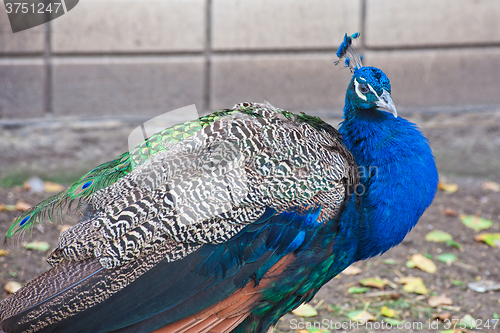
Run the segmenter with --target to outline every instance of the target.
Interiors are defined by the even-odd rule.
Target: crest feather
[[[359,68],[363,67],[362,60],[362,55],[360,56],[352,45],[352,41],[360,36],[360,32],[357,32],[350,36],[345,33],[344,39],[338,49],[336,54],[339,59],[335,63],[337,66],[341,60],[345,57],[345,65],[353,72]]]

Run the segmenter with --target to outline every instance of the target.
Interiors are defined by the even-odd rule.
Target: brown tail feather
[[[223,333],[230,332],[240,324],[244,319],[250,315],[253,305],[260,300],[260,294],[261,290],[277,279],[282,272],[293,262],[294,258],[293,254],[289,254],[272,266],[256,287],[252,280],[244,287],[231,295],[224,300],[208,308],[193,315],[154,331],[151,333],[197,333],[201,332],[212,333]]]

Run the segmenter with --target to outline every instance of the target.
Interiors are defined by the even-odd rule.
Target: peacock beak
[[[397,111],[393,101],[389,93],[384,88],[383,92],[377,101],[375,102],[378,107],[382,110],[389,112],[393,114],[396,119],[397,117]]]

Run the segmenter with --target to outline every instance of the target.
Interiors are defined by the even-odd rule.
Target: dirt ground
[[[429,326],[432,319],[440,315],[444,318],[459,319],[469,315],[478,320],[476,330],[467,329],[455,331],[500,332],[500,323],[493,329],[500,312],[500,291],[474,292],[467,287],[468,283],[483,280],[500,281],[500,248],[494,248],[475,240],[474,236],[479,233],[465,226],[460,219],[459,214],[476,215],[492,220],[495,225],[482,232],[500,233],[500,193],[481,187],[487,179],[459,178],[449,178],[445,182],[458,184],[459,190],[451,194],[439,191],[433,204],[425,213],[416,227],[399,246],[378,257],[354,264],[362,270],[358,275],[340,275],[325,285],[310,304],[318,310],[318,315],[308,318],[288,314],[280,320],[275,331],[280,332],[369,332],[428,332],[441,331],[447,328],[447,322],[440,321],[438,326]],[[50,267],[44,260],[49,251],[26,250],[22,245],[33,240],[47,242],[54,247],[63,224],[76,224],[78,217],[64,216],[62,223],[44,224],[44,232],[37,229],[16,244],[1,244],[0,248],[9,252],[0,257],[0,299],[9,296],[3,288],[8,281],[26,282]],[[13,205],[20,199],[32,206],[50,195],[46,193],[32,194],[20,187],[0,188],[0,204]],[[428,255],[438,267],[436,273],[427,273],[417,268],[406,268],[407,260],[416,253]],[[398,280],[408,276],[421,277],[428,291],[426,295],[405,292]],[[347,292],[350,287],[363,287],[358,283],[362,278],[377,277],[390,283],[381,289],[369,287],[365,293],[353,294]],[[425,235],[433,230],[442,230],[452,235],[455,242],[462,246],[462,251],[450,245],[425,240]],[[367,326],[350,326],[348,315],[354,311],[363,309],[377,318]],[[387,318],[380,314],[383,305],[398,312],[393,319],[407,326],[396,327],[380,326]],[[0,234],[4,235],[13,220],[20,212],[0,210]],[[443,294],[452,299],[452,304],[432,307],[428,304],[429,297]],[[454,253],[459,260],[449,265],[436,260],[437,256],[444,253]],[[455,328],[460,328],[460,321]]]

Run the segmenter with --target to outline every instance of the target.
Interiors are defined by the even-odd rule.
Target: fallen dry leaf
[[[388,308],[387,306],[383,306],[381,309],[381,313],[382,315],[387,317],[392,318],[398,315],[399,312],[397,310]]]
[[[10,205],[0,204],[0,211],[12,211],[16,210],[16,209],[15,205]]]
[[[439,182],[438,185],[438,189],[441,190],[442,190],[449,194],[456,192],[459,188],[457,184],[450,184],[442,182]]]
[[[427,241],[438,242],[442,242],[444,243],[453,240],[453,238],[449,233],[439,230],[433,230],[426,235],[425,238]]]
[[[486,280],[481,280],[476,282],[472,282],[467,284],[468,288],[476,292],[483,293],[490,290],[500,290],[500,283],[494,282],[496,281]]]
[[[437,256],[436,259],[442,262],[447,264],[449,266],[454,262],[457,260],[457,256],[451,253],[444,253],[442,254]]]
[[[363,271],[358,266],[352,265],[348,267],[343,271],[342,270],[341,274],[351,276],[360,274]]]
[[[488,190],[496,192],[500,192],[500,184],[497,183],[492,181],[486,181],[488,182],[484,182],[481,186],[482,189],[487,190]]]
[[[442,213],[446,216],[454,217],[458,215],[458,214],[455,209],[449,208],[445,208],[444,212]]]
[[[8,254],[9,252],[3,249],[0,249],[0,256],[4,256]]]
[[[385,288],[383,287],[388,283],[378,278],[366,278],[359,281],[361,285],[368,287],[373,287],[381,289]]]
[[[372,314],[365,310],[357,310],[359,311],[354,311],[347,314],[347,317],[354,321],[362,323],[366,323],[368,321],[373,321],[376,319]]]
[[[398,283],[400,284],[404,284],[403,289],[403,290],[407,292],[420,294],[425,295],[428,293],[427,289],[424,284],[421,278],[419,277],[413,277],[409,276],[411,277],[404,277],[399,279]]]
[[[461,307],[457,306],[442,306],[442,309],[452,311],[457,312],[461,311]]]
[[[294,310],[291,312],[295,315],[301,317],[313,317],[317,315],[318,315],[318,313],[316,309],[310,305],[308,304],[302,304]]]
[[[15,204],[17,205],[10,205],[0,204],[0,211],[25,211],[32,207],[31,206],[21,200],[20,200]]]
[[[437,296],[431,296],[428,300],[428,304],[432,307],[436,307],[442,305],[452,305],[453,303],[452,299],[444,295],[439,295]]]
[[[19,290],[22,286],[19,282],[11,281],[10,281],[5,284],[4,289],[6,291],[9,293],[14,293]]]
[[[24,248],[32,250],[37,250],[43,252],[44,252],[50,249],[50,244],[46,242],[34,241],[24,245]]]
[[[461,215],[460,218],[463,224],[468,227],[476,231],[480,231],[484,229],[487,229],[493,226],[493,222],[490,220],[483,218],[479,216],[471,216]]]
[[[395,260],[391,258],[390,258],[383,260],[383,263],[387,265],[398,265],[398,262]]]
[[[475,329],[477,325],[476,321],[477,320],[470,315],[471,314],[467,314],[459,321],[462,322],[465,324],[466,328],[473,329]]]
[[[369,291],[370,289],[366,287],[357,287],[353,286],[348,289],[348,293],[353,294],[365,293]]]
[[[412,255],[411,260],[417,268],[421,269],[423,271],[430,273],[435,273],[437,270],[435,263],[431,260],[425,257],[421,254],[416,254]]]
[[[481,241],[486,243],[487,244],[492,247],[500,247],[500,233],[481,233],[483,234],[479,234],[474,237],[476,241]]]
[[[451,313],[449,312],[445,312],[441,313],[435,314],[432,316],[432,319],[437,319],[441,321],[448,320],[451,318]]]
[[[25,211],[31,208],[32,206],[21,200],[17,201],[17,202],[15,206],[15,209],[19,211]]]
[[[44,184],[44,191],[48,193],[56,192],[60,192],[65,190],[65,187],[59,184],[53,182],[47,181],[45,181]]]
[[[429,232],[425,237],[426,240],[429,241],[444,243],[450,246],[452,246],[457,248],[461,251],[463,251],[463,249],[461,245],[454,241],[452,236],[450,234],[440,230],[436,230]]]

